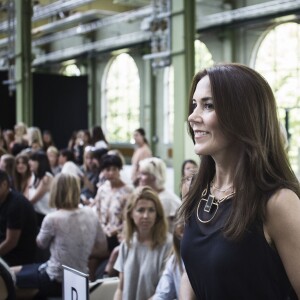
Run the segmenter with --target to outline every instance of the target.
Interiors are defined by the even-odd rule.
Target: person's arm
[[[98,204],[99,202],[99,211],[98,215],[101,226],[105,234],[105,235],[110,236],[110,232],[111,230],[109,222],[108,223],[109,217],[109,213],[110,213],[108,205],[105,197],[99,197]],[[109,195],[107,192],[106,197]],[[104,190],[103,192],[105,192]]]
[[[123,280],[124,275],[121,271],[119,274],[119,282],[116,292],[115,292],[113,300],[122,300],[123,285],[124,279]]]
[[[122,234],[125,220],[124,215],[125,210],[127,201],[131,194],[132,193],[129,193],[121,196],[123,197],[119,199],[119,209],[118,209],[120,213],[114,215],[115,217],[114,227],[113,225],[110,229],[111,231],[111,235],[117,234],[118,237],[123,235]]]
[[[46,176],[43,177],[43,178],[38,185],[38,186],[35,193],[32,197],[29,198],[29,201],[33,204],[35,204],[44,194],[50,190],[50,186],[52,181],[52,177]]]
[[[182,182],[181,189],[181,195],[182,199],[180,200],[185,201],[188,195],[192,179],[192,176],[188,178],[184,178]]]
[[[179,300],[196,300],[196,297],[193,290],[186,272],[185,271],[182,275],[181,279]]]
[[[86,175],[83,175],[82,178],[83,184],[84,186],[82,187],[86,188],[93,193],[95,192],[96,188],[95,184],[93,183],[95,182],[90,181]]]
[[[5,255],[15,248],[17,246],[19,239],[21,235],[21,230],[19,229],[11,229],[7,228],[6,231],[6,238],[0,245],[0,256],[4,256]]]
[[[98,187],[96,195],[94,198],[94,205],[96,205],[96,209],[99,220],[101,222],[101,194],[103,194],[103,192],[101,187],[102,186]]]
[[[101,226],[100,222],[98,220],[97,225],[97,234],[94,246],[93,247],[91,254],[91,257],[104,258],[108,257],[109,255],[107,241],[106,237]]]
[[[94,207],[97,213],[99,219],[100,221],[100,206],[99,208],[100,202],[100,197],[99,190],[100,186],[99,188],[98,186],[96,194],[94,198],[91,198],[89,199],[90,203],[90,207]]]
[[[290,190],[286,189],[282,189],[274,194],[267,203],[266,210],[266,218],[265,227],[264,227],[266,239],[275,245],[283,264],[288,277],[297,295],[298,299],[300,299],[300,262],[299,258],[300,248],[300,202],[298,196]]]
[[[137,179],[138,171],[138,165],[133,158],[131,161],[131,181],[133,182]]]
[[[156,288],[155,294],[150,298],[147,300],[154,300],[173,299],[177,299],[178,297],[175,286],[174,278],[174,274],[177,270],[175,269],[179,266],[175,263],[174,259],[174,255],[168,259],[168,260],[162,275],[159,280],[158,284]]]
[[[36,242],[39,248],[45,249],[48,248],[53,239],[54,235],[54,231],[51,219],[50,218],[48,214],[44,219],[42,223],[41,228],[36,239]],[[55,222],[56,221],[52,222],[55,223]]]
[[[117,259],[119,254],[120,246],[116,246],[111,253],[109,257],[109,259],[106,265],[105,270],[105,271],[109,276],[114,273],[114,265]]]

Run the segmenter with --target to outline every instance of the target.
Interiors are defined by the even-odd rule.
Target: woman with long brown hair
[[[192,182],[190,190],[180,212],[186,221],[181,250],[187,274],[183,278],[181,291],[185,300],[191,298],[216,300],[249,299],[294,299],[296,293],[300,298],[300,262],[298,258],[300,251],[300,194],[299,183],[290,166],[282,141],[274,96],[270,87],[262,76],[247,66],[236,64],[220,64],[196,74],[192,83],[189,102],[189,129],[194,145],[195,153],[201,157],[200,167]]]
[[[21,193],[27,198],[29,197],[29,188],[32,175],[32,173],[30,169],[29,161],[29,157],[27,154],[23,153],[19,153],[16,157],[15,170],[15,189]]]

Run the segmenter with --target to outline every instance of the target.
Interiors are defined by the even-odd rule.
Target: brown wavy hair
[[[16,157],[15,162],[16,167],[19,161],[21,161],[26,165],[27,169],[24,175],[25,176],[23,176],[15,170],[15,186],[16,190],[22,193],[24,193],[27,187],[29,179],[31,176],[31,174],[29,162],[29,158],[27,154],[23,153],[19,153]]]
[[[233,208],[224,229],[224,234],[233,239],[239,239],[254,220],[264,221],[266,204],[271,195],[281,188],[291,189],[300,197],[299,182],[291,168],[282,140],[274,95],[267,81],[256,71],[244,65],[232,63],[230,64],[221,64],[205,69],[194,76],[191,86],[189,100],[189,116],[193,110],[192,104],[194,91],[198,82],[207,75],[210,81],[212,95],[220,127],[225,135],[231,138],[238,146],[241,154],[236,159],[235,173],[233,183],[236,194],[233,200]],[[199,172],[194,177],[187,199],[181,206],[180,213],[187,222],[194,211],[202,192],[212,180],[215,174],[215,163],[211,156],[201,155]],[[188,123],[188,131],[194,143],[194,132]]]

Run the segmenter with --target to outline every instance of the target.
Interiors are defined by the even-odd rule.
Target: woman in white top
[[[171,236],[167,231],[167,224],[162,206],[156,192],[151,187],[142,187],[136,189],[129,201],[126,210],[125,239],[121,244],[118,257],[114,267],[119,273],[120,281],[113,300],[149,299],[154,293],[160,277],[164,268],[166,258],[172,245],[172,240]]]
[[[84,273],[88,273],[88,260],[94,248],[97,247],[97,251],[101,251],[106,254],[106,239],[96,214],[90,207],[79,208],[78,206],[80,199],[80,187],[78,178],[74,175],[61,173],[55,177],[51,190],[50,199],[50,203],[52,207],[56,207],[57,210],[49,214],[44,218],[41,229],[37,237],[37,243],[39,247],[44,248],[50,247],[51,257],[45,264],[35,264],[12,268],[16,273],[16,284],[18,288],[35,288],[39,290],[38,300],[47,297],[61,297],[63,272],[62,265],[66,265],[79,271]]]
[[[102,126],[94,126],[92,129],[92,146],[93,144],[96,149],[102,149],[100,148],[108,149],[108,143],[105,136],[103,131],[101,127]]]
[[[49,207],[49,194],[51,185],[53,178],[51,171],[51,169],[47,155],[44,151],[40,150],[32,153],[29,160],[30,169],[33,174],[31,184],[29,188],[29,200],[33,205],[36,212],[38,221],[38,225],[40,226],[44,217],[50,212],[54,210]]]

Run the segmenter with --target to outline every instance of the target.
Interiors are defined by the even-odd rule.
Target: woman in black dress
[[[190,133],[194,143],[195,153],[201,157],[200,169],[194,177],[187,197],[181,209],[181,213],[186,222],[181,251],[186,270],[182,280],[182,299],[221,300],[264,300],[295,299],[300,298],[300,218],[299,183],[289,164],[283,143],[277,115],[275,99],[270,87],[264,78],[255,71],[243,65],[235,64],[221,64],[205,70],[195,75],[192,84],[188,119]]]

